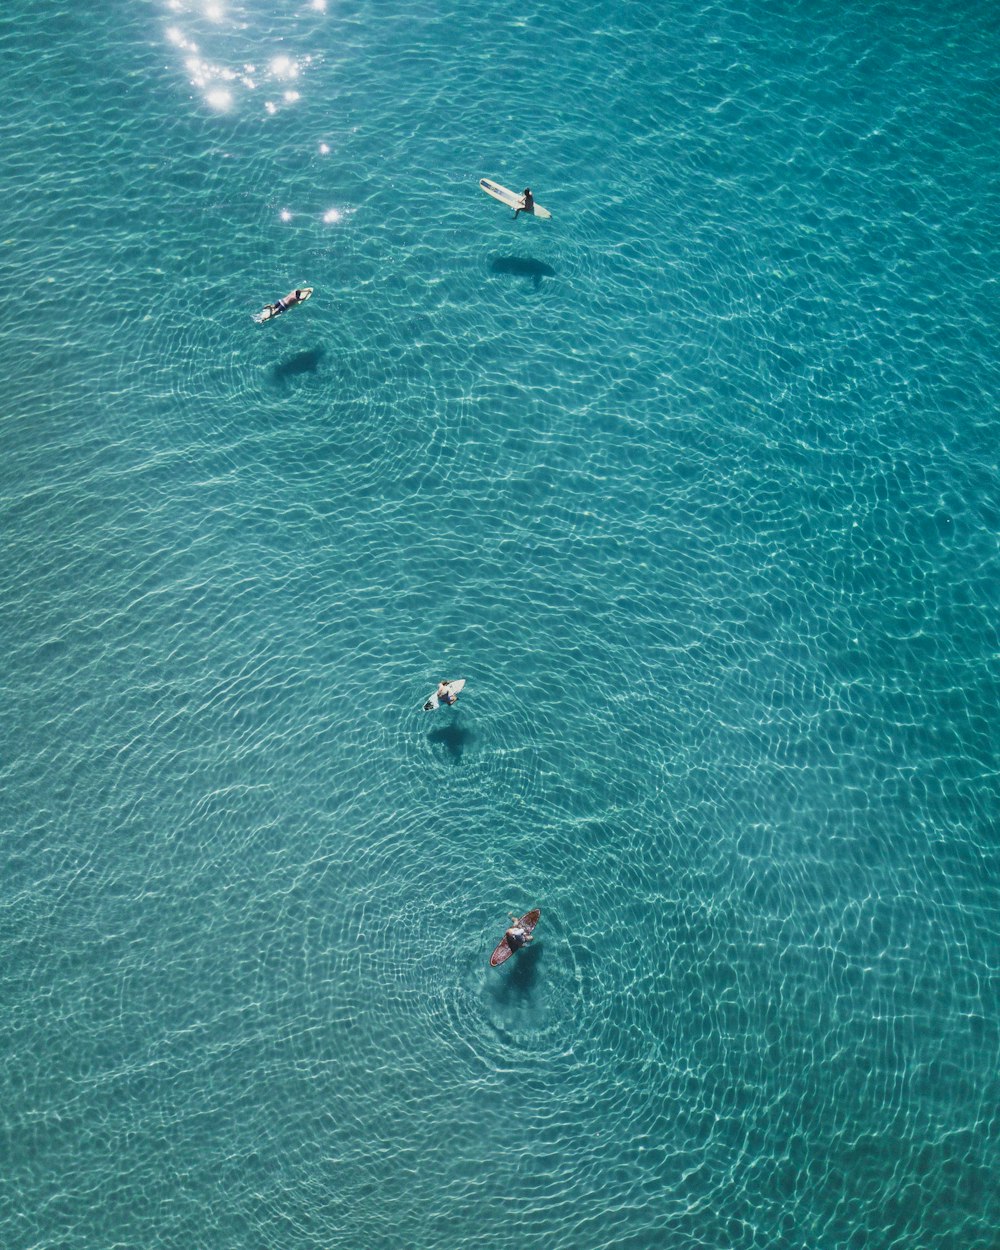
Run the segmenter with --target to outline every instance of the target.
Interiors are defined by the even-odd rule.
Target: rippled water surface
[[[1000,31],[992,5],[676,3],[225,0],[10,1],[1,18],[5,311],[3,340],[0,787],[4,851],[0,909],[0,1243],[5,1249],[486,1250],[531,1243],[552,1250],[994,1248],[1000,1221],[1000,1065],[997,213]],[[543,909],[535,944],[496,972],[486,962],[511,910]],[[516,219],[477,188],[481,175],[534,192],[553,220]],[[304,283],[313,300],[259,329],[250,313]],[[468,679],[456,709],[420,712],[435,681]]]

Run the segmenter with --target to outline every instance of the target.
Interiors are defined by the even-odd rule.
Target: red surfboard
[[[493,952],[490,959],[490,966],[496,967],[503,963],[515,953],[509,945],[505,935]],[[539,921],[540,915],[540,909],[536,908],[521,916],[519,923],[530,935]]]

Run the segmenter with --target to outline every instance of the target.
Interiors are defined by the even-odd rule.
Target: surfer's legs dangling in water
[[[530,188],[525,188],[521,204],[514,212],[514,220],[521,211],[529,212],[533,211],[534,205],[533,195]]]

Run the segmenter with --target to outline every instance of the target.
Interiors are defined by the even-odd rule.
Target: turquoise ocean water
[[[0,769],[0,1245],[5,1250],[396,1250],[929,1247],[993,1250],[1000,1235],[1000,939],[997,353],[1000,27],[992,4],[829,3],[368,0],[10,0],[1,18],[4,227]],[[543,908],[537,943],[498,972],[486,966],[509,911]],[[533,190],[553,221],[517,219],[477,189],[481,175]],[[300,283],[317,288],[311,303],[258,330],[249,314]],[[468,678],[459,707],[427,717],[418,709],[439,677]]]

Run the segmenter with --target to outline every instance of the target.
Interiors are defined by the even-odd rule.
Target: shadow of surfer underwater
[[[508,256],[502,256],[494,258],[490,267],[492,273],[506,276],[523,277],[531,279],[535,290],[539,289],[544,278],[557,276],[554,268],[545,262],[526,257]]]
[[[530,995],[536,984],[539,966],[544,956],[545,942],[537,940],[530,945],[522,947],[506,963],[502,972],[492,974],[497,977],[493,993],[498,1003],[507,1005],[513,1000],[522,999]]]
[[[427,732],[427,739],[431,744],[443,746],[451,761],[456,764],[460,763],[464,751],[472,744],[475,739],[474,733],[456,724],[450,724]]]
[[[320,345],[310,349],[302,351],[276,363],[270,367],[269,374],[271,381],[279,385],[285,385],[295,378],[308,374],[314,374],[318,372],[326,354],[325,348]]]

